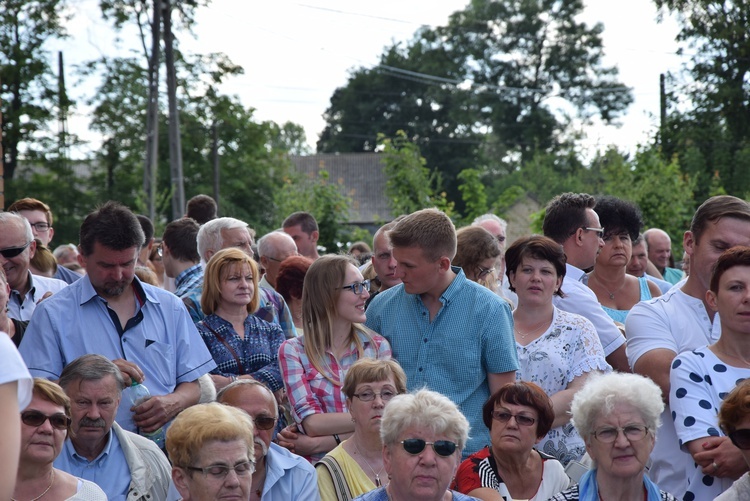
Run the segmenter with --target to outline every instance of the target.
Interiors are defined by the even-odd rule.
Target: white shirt
[[[628,333],[627,352],[629,362],[632,368],[640,357],[651,350],[662,348],[672,350],[677,354],[713,343],[720,337],[720,324],[717,314],[712,322],[702,300],[685,294],[680,288],[674,287],[664,295],[635,305],[626,319],[626,332]],[[681,450],[669,406],[667,406],[662,414],[655,447],[651,455],[652,465],[648,475],[661,489],[670,493],[680,500],[683,496],[687,487],[686,471],[693,458]]]
[[[56,293],[69,285],[65,282],[57,279],[34,275],[29,272],[28,275],[29,285],[29,289],[21,302],[21,295],[16,291],[12,289],[8,304],[8,317],[24,321],[30,320],[37,304],[47,292]]]

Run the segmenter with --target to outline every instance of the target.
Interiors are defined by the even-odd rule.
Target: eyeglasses
[[[371,281],[369,279],[361,282],[355,282],[351,284],[340,287],[337,289],[348,289],[352,291],[355,295],[361,295],[365,290],[369,291]]]
[[[410,454],[415,455],[422,453],[427,445],[431,445],[435,453],[443,457],[447,457],[451,455],[455,452],[457,445],[453,442],[445,440],[441,440],[430,442],[420,439],[407,439],[400,442],[402,444],[405,451]]]
[[[605,230],[606,229],[602,228],[584,227],[580,228],[587,231],[591,231],[597,233],[599,237],[602,237],[604,234]]]
[[[505,243],[506,241],[506,236],[504,235],[496,235],[496,238],[497,240],[501,245]]]
[[[515,418],[517,424],[521,426],[532,426],[536,422],[535,418],[523,415],[517,414],[512,414],[507,412],[499,411],[492,411],[492,418],[497,421],[503,423],[508,423],[511,417]]]
[[[486,277],[495,271],[495,267],[488,268],[484,268],[480,266],[478,266],[479,272],[477,275],[477,279],[482,279]]]
[[[30,223],[30,226],[37,231],[41,232],[48,231],[51,227],[50,223],[44,222],[38,222],[36,223]]]
[[[374,400],[376,396],[380,396],[381,400],[385,402],[390,400],[398,394],[391,390],[384,390],[379,393],[367,390],[358,394],[353,395],[358,398],[364,402],[369,402]]]
[[[205,476],[217,480],[222,480],[228,475],[229,471],[235,471],[237,476],[242,476],[251,475],[255,470],[255,464],[251,461],[246,461],[244,462],[238,463],[233,466],[223,465],[212,465],[205,467],[195,467],[189,466],[185,468],[191,471],[199,471]]]
[[[276,418],[272,417],[264,416],[260,416],[253,418],[253,420],[256,428],[263,430],[268,430],[274,427],[276,422]]]
[[[28,426],[37,427],[41,426],[47,420],[49,420],[51,425],[58,430],[66,430],[70,424],[71,420],[68,416],[63,413],[56,413],[49,416],[39,411],[32,410],[21,412],[21,421]]]
[[[642,440],[650,429],[644,425],[628,425],[624,427],[608,427],[599,429],[594,432],[594,437],[602,443],[613,443],[617,438],[620,431],[622,431],[626,439],[632,442]]]
[[[159,244],[156,248],[156,253],[158,256],[159,257],[163,257],[163,247],[160,245]]]
[[[750,449],[750,429],[738,429],[728,434],[728,435],[733,444],[740,449],[745,450]]]
[[[31,243],[33,241],[29,241],[28,243],[20,247],[12,247],[0,250],[0,255],[7,259],[15,257],[22,253]]]

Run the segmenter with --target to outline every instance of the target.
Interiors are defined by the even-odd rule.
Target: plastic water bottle
[[[144,385],[133,380],[129,392],[130,400],[133,406],[137,406],[151,398],[150,390]],[[153,441],[160,449],[164,449],[165,443],[165,432],[163,427],[160,427],[159,429],[153,432],[146,432],[139,428],[139,434]]]

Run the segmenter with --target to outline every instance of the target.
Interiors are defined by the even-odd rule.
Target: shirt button
[[[421,367],[417,369],[419,370],[417,371],[422,372],[423,370],[423,368]]]
[[[424,338],[424,342],[427,343],[428,341],[428,339],[426,338]]]

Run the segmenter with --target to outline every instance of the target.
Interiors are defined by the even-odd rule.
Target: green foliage
[[[479,171],[475,169],[465,169],[459,173],[458,178],[460,182],[458,190],[461,192],[464,204],[463,221],[469,224],[477,217],[486,213],[488,208],[485,187]]]

